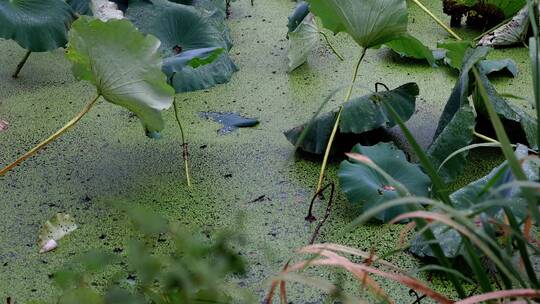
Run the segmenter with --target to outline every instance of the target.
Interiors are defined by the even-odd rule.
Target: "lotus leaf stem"
[[[188,144],[185,140],[185,136],[183,128],[181,123],[177,106],[176,98],[174,98],[173,105],[176,120],[180,130],[182,143],[184,167],[188,187],[192,186],[189,168],[189,151]]]
[[[94,99],[87,104],[85,106],[76,116],[61,128],[49,137],[27,152],[12,163],[0,170],[0,176],[2,176],[41,150],[49,144],[57,139],[64,133],[80,121],[93,107],[99,99],[101,95],[98,94]]]
[[[342,111],[344,106],[340,106],[329,140],[327,144],[326,150],[324,155],[323,162],[321,167],[320,174],[317,186],[316,193],[319,193],[322,187],[322,184],[324,180],[324,176],[328,160],[334,139],[338,129]],[[355,82],[358,75],[359,68],[367,52],[367,48],[363,48],[357,63],[356,63],[352,79],[349,88],[345,97],[344,102],[348,102],[351,97]]]
[[[425,12],[437,23],[444,29],[452,36],[456,39],[459,40],[464,40],[450,28],[442,21],[436,16],[426,7],[418,0],[411,0]]]
[[[17,78],[21,70],[25,64],[29,57],[32,52],[28,50],[25,55],[21,61],[17,66],[16,70],[12,76],[13,78]]]
[[[325,40],[325,41],[332,51],[338,58],[340,61],[344,61],[344,57],[337,51],[328,38],[327,34],[321,31],[319,31],[319,33]]]

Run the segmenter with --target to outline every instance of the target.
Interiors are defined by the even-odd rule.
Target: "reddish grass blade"
[[[484,302],[497,299],[511,298],[515,298],[517,297],[521,298],[538,299],[540,298],[540,290],[530,289],[513,289],[515,290],[510,290],[496,291],[474,296],[465,299],[454,303],[457,304],[471,304]]]

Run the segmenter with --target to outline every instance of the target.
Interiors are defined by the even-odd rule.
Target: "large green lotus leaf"
[[[442,165],[443,161],[454,152],[471,144],[474,138],[474,131],[476,123],[476,115],[473,109],[470,105],[466,104],[461,107],[455,114],[450,121],[429,147],[428,152],[429,157],[433,165],[438,168]],[[454,180],[462,173],[467,163],[468,150],[449,160],[444,166],[440,168],[439,174],[446,182],[450,182]]]
[[[342,162],[338,173],[342,190],[347,196],[350,202],[354,204],[361,204],[364,212],[382,203],[399,197],[399,194],[393,186],[380,174],[366,165],[351,159]],[[404,153],[400,150],[392,143],[380,143],[373,146],[368,146],[356,145],[351,152],[361,154],[367,157],[393,178],[407,188],[411,194],[419,196],[428,196],[431,183],[430,179],[423,173],[419,166],[409,163]],[[387,222],[399,215],[408,211],[403,207],[394,207],[386,210],[375,217],[383,222]]]
[[[338,137],[340,133],[347,133],[360,134],[383,127],[390,128],[396,125],[396,123],[383,105],[383,101],[389,102],[394,108],[400,116],[403,121],[406,121],[414,114],[416,97],[419,93],[419,89],[416,83],[408,83],[393,90],[382,92],[369,94],[361,97],[352,99],[344,104],[339,125]],[[323,154],[334,125],[337,111],[334,111],[326,114],[321,115],[312,121],[285,132],[285,135],[291,143],[298,146],[304,151],[316,154]],[[307,130],[303,138],[302,142],[298,142],[307,127]]]
[[[221,32],[223,37],[226,42],[229,50],[233,47],[232,40],[230,36],[230,30],[228,26],[225,21],[227,17],[227,13],[226,4],[225,0],[194,0],[191,5],[198,9],[210,22],[217,30]]]
[[[48,51],[65,46],[70,25],[74,19],[74,15],[69,5],[62,0],[0,0],[0,38],[11,39],[15,41],[22,47],[33,52],[43,52]]]
[[[519,219],[524,219],[527,215],[527,203],[525,199],[521,197],[519,188],[515,187],[496,193],[488,190],[488,184],[492,190],[509,183],[515,182],[515,178],[508,167],[506,162],[494,169],[487,175],[452,193],[450,197],[453,203],[453,207],[459,210],[469,210],[475,205],[491,199],[505,199],[512,203],[508,206]],[[435,224],[433,231],[446,256],[450,258],[454,258],[462,254],[462,239],[459,233],[453,229],[441,224]],[[422,236],[417,236],[412,241],[411,252],[421,257],[435,257],[429,246],[425,241]],[[525,160],[522,164],[523,169],[527,172],[527,178],[532,181],[538,179],[538,167],[533,164],[533,162]],[[504,216],[501,207],[493,207],[482,213],[482,216],[495,217],[502,221]],[[520,159],[524,159],[528,154],[528,147],[519,144],[515,152],[516,156]]]
[[[75,12],[81,15],[92,15],[92,12],[90,6],[91,0],[66,0],[66,4],[67,2],[72,8]]]
[[[406,0],[306,0],[310,5],[310,10],[322,20],[323,26],[337,34],[340,32],[347,32],[361,47],[370,48],[376,47],[388,42],[394,40],[407,33],[407,25],[408,21]]]
[[[537,120],[532,115],[528,114],[524,108],[507,100],[500,96],[493,85],[489,80],[486,74],[480,72],[480,78],[486,90],[495,110],[499,116],[503,119],[503,123],[512,122],[519,124],[524,132],[529,145],[534,149],[538,149],[537,134]],[[476,109],[477,109],[479,115],[482,115],[487,118],[488,116],[482,100],[476,94],[473,95]]]
[[[161,70],[162,61],[158,51],[160,43],[158,39],[150,35],[145,36],[141,33],[127,20],[112,20],[104,22],[82,15],[73,25],[70,35],[70,39],[67,56],[73,63],[73,72],[78,79],[89,81],[96,86],[98,93],[108,101],[126,108],[136,114],[141,121],[148,136],[159,137],[159,133],[165,126],[160,112],[170,107],[173,101],[174,90],[166,83],[167,78]]]
[[[423,59],[427,61],[432,66],[436,66],[434,57],[433,52],[420,41],[411,35],[407,34],[403,36],[389,42],[385,43],[385,45],[401,56],[404,57],[416,59]]]
[[[195,68],[188,66],[184,68],[181,72],[174,75],[171,85],[175,88],[176,92],[186,92],[199,90],[209,88],[214,86],[217,84],[222,84],[229,81],[233,73],[239,70],[238,69],[230,57],[226,54],[221,54],[216,60],[209,64]]]
[[[312,15],[310,14],[296,27],[294,31],[288,33],[289,43],[288,54],[287,52],[289,72],[290,72],[297,68],[306,62],[308,57],[311,52],[319,42],[319,31],[315,23]]]
[[[130,3],[126,15],[142,32],[154,35],[162,41],[161,50],[163,58],[175,56],[184,51],[215,47],[229,49],[229,43],[224,35],[223,31],[215,26],[216,21],[211,16],[204,13],[195,7],[166,1],[155,0],[151,3],[141,1]],[[227,82],[238,69],[225,51],[213,63],[196,68],[186,67],[182,70],[175,68],[178,72],[174,75],[166,75],[169,79],[173,78],[172,84],[177,92],[191,91],[208,88],[214,85]]]

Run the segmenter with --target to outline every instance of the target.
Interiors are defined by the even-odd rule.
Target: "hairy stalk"
[[[17,78],[21,70],[25,64],[29,57],[32,52],[28,50],[23,58],[17,66],[16,70],[12,76],[13,78]]]
[[[179,127],[181,135],[183,152],[183,156],[184,166],[186,177],[188,187],[192,187],[191,180],[191,179],[189,171],[189,162],[188,164],[189,156],[189,151],[188,144],[185,140],[185,136],[177,108],[176,96],[173,102],[173,106],[175,114],[175,117]]]
[[[330,137],[324,155],[319,178],[316,191],[317,193],[321,190],[325,172],[329,156],[336,133],[339,126],[340,119],[343,107],[341,105]],[[359,68],[367,52],[367,48],[363,48],[361,54],[357,63],[355,67],[350,86],[343,102],[347,102],[351,97],[355,82],[358,75]]]
[[[0,176],[5,174],[38,152],[49,144],[54,141],[58,138],[69,129],[79,122],[93,107],[99,99],[101,95],[98,94],[94,99],[87,104],[85,106],[77,115],[60,129],[49,137],[27,152],[12,163],[0,170]]]
[[[324,38],[326,43],[330,48],[335,55],[337,56],[340,61],[344,61],[344,57],[336,50],[330,41],[328,37],[325,32],[319,31],[319,34]]]
[[[425,12],[437,23],[444,29],[452,36],[456,39],[458,40],[462,40],[462,38],[458,35],[442,21],[437,17],[426,7],[418,0],[411,0]]]

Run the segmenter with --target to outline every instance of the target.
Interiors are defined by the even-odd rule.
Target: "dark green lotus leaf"
[[[69,27],[74,19],[74,15],[69,5],[62,0],[0,0],[0,38],[11,39],[15,41],[22,47],[33,52],[46,52],[66,45]]]
[[[90,6],[91,0],[66,0],[66,4],[67,3],[72,7],[73,11],[74,11],[80,15],[87,15],[91,16],[92,12]]]
[[[349,201],[354,204],[361,204],[364,212],[382,203],[399,197],[400,195],[392,185],[381,175],[371,168],[361,163],[351,159],[342,162],[338,173],[342,190],[346,195]],[[418,165],[409,163],[404,153],[400,150],[392,143],[380,143],[373,146],[367,146],[357,145],[353,148],[352,153],[362,154],[367,157],[393,178],[407,188],[411,194],[419,196],[428,196],[431,183],[429,177],[424,174]],[[386,210],[375,217],[384,222],[388,222],[397,216],[408,211],[406,207],[394,207]]]
[[[385,101],[389,102],[404,122],[406,121],[414,114],[416,97],[419,95],[419,89],[416,83],[408,83],[392,90],[353,99],[343,105],[342,117],[340,123],[340,131],[343,133],[349,133],[360,134],[380,127],[393,128],[396,124],[381,102]]]
[[[82,15],[73,25],[71,30],[67,57],[73,62],[73,73],[78,79],[90,81],[96,87],[98,92],[105,100],[126,108],[136,114],[141,121],[148,136],[153,137],[159,137],[159,133],[165,126],[160,112],[170,107],[173,101],[174,90],[167,83],[167,79],[161,70],[162,66],[162,60],[158,51],[160,43],[158,39],[150,35],[146,36],[141,33],[127,20],[112,20],[105,22]]]
[[[445,57],[444,59],[445,63],[456,69],[460,70],[466,57],[466,51],[472,47],[472,43],[468,41],[462,41],[450,40],[444,42],[438,43],[438,48],[446,50]]]
[[[310,13],[309,9],[309,5],[308,3],[304,1],[300,1],[289,16],[288,19],[288,31],[291,32],[295,31],[298,26],[304,21],[305,17]]]
[[[364,48],[371,48],[376,47],[398,38],[407,33],[407,25],[408,21],[406,0],[402,0],[334,0],[306,0],[310,5],[310,11],[321,19],[324,27],[336,33],[342,32],[346,32],[355,40],[357,44]]]
[[[357,98],[352,99],[344,104],[338,133],[349,133],[360,134],[383,127],[388,128],[394,127],[396,123],[387,112],[383,105],[383,101],[389,102],[398,113],[403,121],[406,121],[414,114],[416,97],[419,93],[419,87],[414,83],[408,83],[393,90],[370,94]],[[337,110],[326,114],[321,115],[314,120],[285,132],[285,135],[292,144],[297,145],[304,151],[316,154],[323,154],[329,138],[335,121]],[[298,142],[307,127],[308,129],[304,135],[302,142]]]
[[[481,72],[487,75],[493,73],[500,72],[504,72],[508,73],[513,77],[517,77],[518,73],[518,69],[517,65],[513,60],[509,59],[504,59],[502,60],[484,60],[478,63],[478,66]]]
[[[222,84],[228,82],[230,79],[232,74],[239,70],[238,69],[230,57],[227,55],[222,54],[214,61],[210,64],[199,67],[198,68],[186,67],[181,72],[174,75],[171,85],[175,88],[176,92],[186,92],[204,89],[212,87],[218,84]]]
[[[515,178],[508,167],[506,162],[494,169],[487,175],[454,192],[450,197],[453,203],[454,208],[461,210],[469,210],[475,205],[490,199],[506,199],[513,203],[508,206],[519,219],[524,219],[527,215],[527,203],[525,199],[520,196],[520,190],[516,187],[496,193],[488,189],[495,189],[506,184],[514,182]],[[433,231],[446,256],[450,258],[454,258],[462,254],[462,239],[459,233],[453,229],[441,224],[434,224]],[[425,241],[422,236],[417,236],[412,241],[411,252],[421,257],[435,257],[429,246]],[[538,177],[538,167],[529,161],[524,161],[522,166],[527,174],[528,180],[536,180]],[[482,217],[485,216],[494,217],[503,220],[503,213],[501,207],[493,207],[482,213]],[[518,158],[522,159],[528,155],[528,147],[519,144],[515,153]]]
[[[172,57],[187,51],[216,47],[228,50],[229,45],[222,31],[215,26],[215,21],[210,17],[194,6],[189,6],[161,0],[153,0],[151,4],[141,1],[130,3],[126,15],[142,32],[154,35],[162,41],[161,51],[164,58]],[[213,63],[196,68],[188,67],[172,69],[178,71],[173,75],[167,74],[168,79],[172,79],[172,84],[177,92],[191,91],[205,89],[218,84],[227,82],[238,69],[226,52],[223,52]],[[172,70],[168,68],[165,72]]]
[[[321,114],[312,122],[299,126],[287,131],[284,133],[286,137],[293,145],[297,145],[304,151],[316,154],[323,154],[325,150],[333,128],[337,115],[337,111]],[[299,143],[298,142],[301,137],[304,133],[304,139]],[[307,126],[309,126],[306,132],[305,130]]]
[[[226,42],[229,50],[233,47],[232,40],[230,36],[230,30],[225,21],[227,17],[227,13],[226,4],[225,0],[194,0],[192,4],[197,9],[202,13],[205,18],[208,18],[209,21],[216,29],[222,33],[223,38]]]
[[[480,73],[480,78],[488,94],[490,101],[493,105],[496,112],[500,116],[504,123],[513,122],[520,125],[525,134],[527,140],[530,147],[534,149],[538,149],[537,134],[537,120],[532,115],[528,114],[524,108],[507,100],[500,96],[493,85],[489,80],[487,75]],[[483,101],[475,94],[473,97],[478,114],[487,118],[489,117],[485,109]]]
[[[470,105],[466,104],[461,107],[455,114],[439,135],[435,138],[428,150],[428,155],[435,168],[439,168],[443,161],[454,152],[471,144],[474,138],[474,131],[476,123],[476,115]],[[446,182],[450,182],[454,180],[462,173],[467,163],[468,150],[449,160],[444,166],[440,168],[439,174]]]
[[[480,61],[485,59],[490,49],[486,47],[480,47],[474,49],[470,48],[465,51],[464,58],[460,60],[462,62],[461,73],[441,115],[434,137],[436,139],[446,126],[452,119],[453,117],[464,104],[468,104],[468,98],[472,92],[470,72],[473,66]]]
[[[433,52],[420,41],[411,35],[408,34],[403,36],[389,42],[385,43],[385,45],[401,56],[409,58],[426,60],[431,66],[435,66],[435,60]]]

